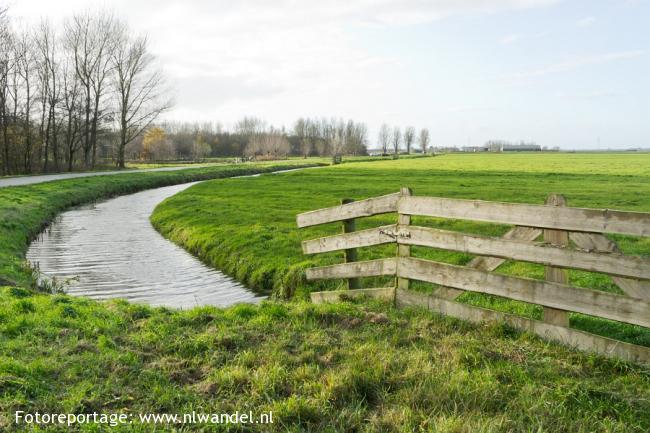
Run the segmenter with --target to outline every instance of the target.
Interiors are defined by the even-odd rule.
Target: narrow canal
[[[226,306],[242,302],[257,302],[262,298],[224,274],[205,265],[186,251],[162,237],[150,224],[149,218],[156,205],[165,199],[195,184],[195,182],[148,190],[73,209],[61,214],[45,232],[31,244],[26,257],[33,264],[38,265],[43,276],[61,281],[69,280],[66,292],[72,295],[79,295],[97,299],[122,298],[135,302],[179,308],[188,308],[199,305]]]

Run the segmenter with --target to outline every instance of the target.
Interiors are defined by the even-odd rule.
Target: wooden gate
[[[341,296],[370,296],[392,300],[399,306],[418,305],[440,313],[475,322],[498,320],[510,325],[577,348],[632,361],[650,362],[650,349],[570,328],[568,312],[575,312],[650,328],[650,259],[622,254],[615,243],[602,234],[609,233],[650,237],[650,213],[566,207],[564,196],[551,194],[544,205],[535,205],[415,196],[406,187],[398,193],[357,201],[348,201],[338,206],[302,213],[297,216],[298,228],[343,221],[343,234],[305,241],[302,245],[304,253],[309,254],[345,250],[345,263],[307,269],[307,279],[348,279],[348,290],[311,293],[312,301],[318,302],[339,300]],[[465,291],[485,293],[543,306],[544,315],[541,321],[472,306],[453,301]],[[514,225],[502,238],[496,238],[412,225],[410,216],[420,216],[468,220]],[[570,286],[565,272],[568,268],[608,274],[626,295],[620,295]],[[410,246],[422,246],[477,255],[466,267],[411,257]],[[504,275],[492,272],[507,260],[545,264],[545,281]],[[392,243],[397,245],[396,257],[356,262],[356,248]],[[384,213],[398,213],[396,224],[355,232],[355,219]],[[359,278],[372,276],[395,276],[395,287],[360,288]],[[409,290],[410,279],[438,285],[431,295]],[[535,242],[542,235],[544,242]]]

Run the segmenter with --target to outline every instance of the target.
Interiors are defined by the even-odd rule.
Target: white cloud
[[[589,65],[603,64],[615,61],[639,57],[648,53],[644,50],[631,50],[587,56],[580,56],[560,62],[544,67],[514,74],[506,75],[500,78],[510,80],[521,80],[574,70]]]
[[[500,42],[503,44],[511,44],[516,42],[520,40],[521,38],[521,34],[515,34],[517,33],[513,34],[510,34],[503,37]]]
[[[245,114],[257,115],[274,124],[289,123],[299,116],[345,116],[369,122],[371,129],[387,119],[397,122],[402,118],[429,120],[427,109],[401,106],[404,93],[403,66],[394,58],[371,54],[353,40],[354,29],[363,26],[378,28],[417,25],[459,15],[493,14],[505,11],[548,6],[560,0],[285,0],[267,1],[195,0],[184,2],[173,0],[14,0],[10,13],[35,23],[42,15],[59,22],[74,12],[100,8],[111,10],[128,21],[134,28],[149,34],[153,50],[158,56],[170,83],[175,87],[176,107],[165,116],[170,119],[191,120],[217,120],[229,125]],[[450,107],[451,112],[458,112],[457,107]]]
[[[588,16],[581,19],[576,22],[577,26],[582,27],[587,27],[592,25],[596,22],[596,18],[592,16]]]
[[[500,43],[505,45],[512,44],[520,42],[524,40],[529,40],[536,39],[548,36],[550,32],[544,31],[536,33],[531,34],[527,34],[515,33],[509,34],[501,38]]]
[[[560,98],[571,99],[586,99],[588,100],[593,99],[610,98],[620,96],[620,93],[610,90],[596,90],[592,91],[575,93],[577,92],[557,92],[556,96]]]

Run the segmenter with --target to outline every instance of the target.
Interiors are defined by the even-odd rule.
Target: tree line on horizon
[[[402,133],[399,127],[391,128],[384,124],[380,130],[378,140],[379,149],[370,149],[367,127],[364,123],[336,118],[298,118],[291,128],[273,126],[254,116],[247,116],[236,122],[231,130],[224,128],[222,124],[209,122],[162,122],[151,128],[139,139],[133,141],[127,148],[127,157],[132,160],[138,159],[160,161],[175,159],[180,160],[198,160],[210,157],[244,157],[257,160],[284,158],[288,156],[331,156],[380,154],[387,155],[403,152],[410,153],[416,149],[426,154],[430,143],[429,132],[425,127],[416,134],[415,128],[407,126]]]

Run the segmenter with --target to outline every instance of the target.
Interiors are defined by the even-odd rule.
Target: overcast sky
[[[370,142],[374,144],[380,123],[431,129],[433,145],[478,145],[490,139],[533,140],[542,145],[569,148],[603,148],[650,147],[650,6],[648,0],[280,0],[269,1],[169,0],[8,0],[11,16],[37,22],[43,15],[58,23],[71,13],[88,9],[108,9],[148,35],[174,90],[176,105],[166,118],[193,121],[217,121],[229,126],[244,115],[255,115],[273,124],[291,126],[299,116],[337,116],[366,122],[370,129]]]

